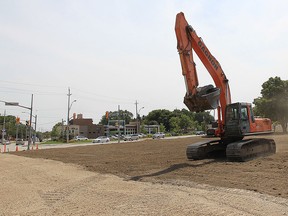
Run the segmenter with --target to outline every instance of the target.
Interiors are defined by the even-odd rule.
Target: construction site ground
[[[4,198],[0,210],[0,215],[159,215],[288,215],[288,135],[278,135],[265,136],[275,140],[277,147],[277,154],[245,162],[229,162],[224,158],[216,158],[194,161],[187,161],[186,156],[186,146],[204,139],[196,137],[168,139],[146,140],[135,142],[127,142],[66,148],[48,149],[16,152],[7,154],[0,154],[1,187],[0,196]]]

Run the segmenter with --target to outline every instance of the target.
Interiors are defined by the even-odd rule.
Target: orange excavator
[[[215,136],[221,138],[216,140],[199,142],[192,144],[187,147],[186,154],[188,159],[200,159],[207,158],[212,155],[216,156],[220,153],[225,153],[228,160],[233,161],[246,161],[258,157],[274,154],[276,151],[276,146],[273,139],[256,138],[250,139],[242,139],[246,136],[272,133],[272,124],[270,119],[266,118],[256,118],[253,114],[252,106],[248,103],[231,103],[231,97],[228,79],[225,74],[216,58],[212,55],[203,41],[196,33],[194,29],[188,24],[183,13],[177,13],[176,20],[175,29],[177,40],[177,48],[179,53],[181,65],[186,87],[186,94],[184,98],[184,103],[190,111],[197,112],[214,109],[217,109],[218,119],[218,126],[215,132]],[[196,69],[196,65],[193,58],[193,51],[195,52],[211,76],[215,84],[199,87],[198,79]]]

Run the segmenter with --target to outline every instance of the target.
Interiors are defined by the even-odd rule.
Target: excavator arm
[[[182,69],[182,74],[183,74],[186,86],[186,94],[184,98],[184,102],[190,111],[201,111],[218,108],[218,114],[219,116],[221,111],[221,117],[218,116],[218,120],[222,119],[222,123],[225,121],[225,117],[224,113],[227,105],[231,103],[231,98],[228,80],[225,75],[219,63],[216,59],[211,53],[201,38],[197,35],[195,31],[187,22],[182,12],[179,12],[176,17],[175,29],[177,40],[177,48],[179,53]],[[216,86],[210,85],[202,87],[198,87],[199,83],[194,60],[193,57],[193,51],[195,52],[201,61],[204,65],[211,76]],[[219,108],[219,100],[221,106]]]

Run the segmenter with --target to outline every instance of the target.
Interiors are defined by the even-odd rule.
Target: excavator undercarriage
[[[242,162],[251,160],[256,158],[270,155],[275,154],[276,150],[276,146],[274,140],[272,139],[256,138],[258,139],[248,139],[231,142],[227,143],[227,141],[223,140],[216,140],[199,142],[191,145],[187,146],[186,153],[188,159],[192,159],[197,160],[206,158],[226,157],[228,161],[238,161]]]

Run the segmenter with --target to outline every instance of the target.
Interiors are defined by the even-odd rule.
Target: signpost
[[[20,105],[19,104],[18,102],[8,102],[0,100],[0,102],[4,102],[6,106],[16,106],[24,108],[30,110],[30,114],[29,129],[29,134],[28,145],[27,150],[31,149],[30,148],[30,145],[32,140],[31,139],[32,126],[31,125],[32,121],[32,117],[33,101],[33,95],[32,93],[31,102],[31,107],[28,107]]]
[[[19,106],[19,103],[17,102],[5,102],[5,105],[8,106]]]

